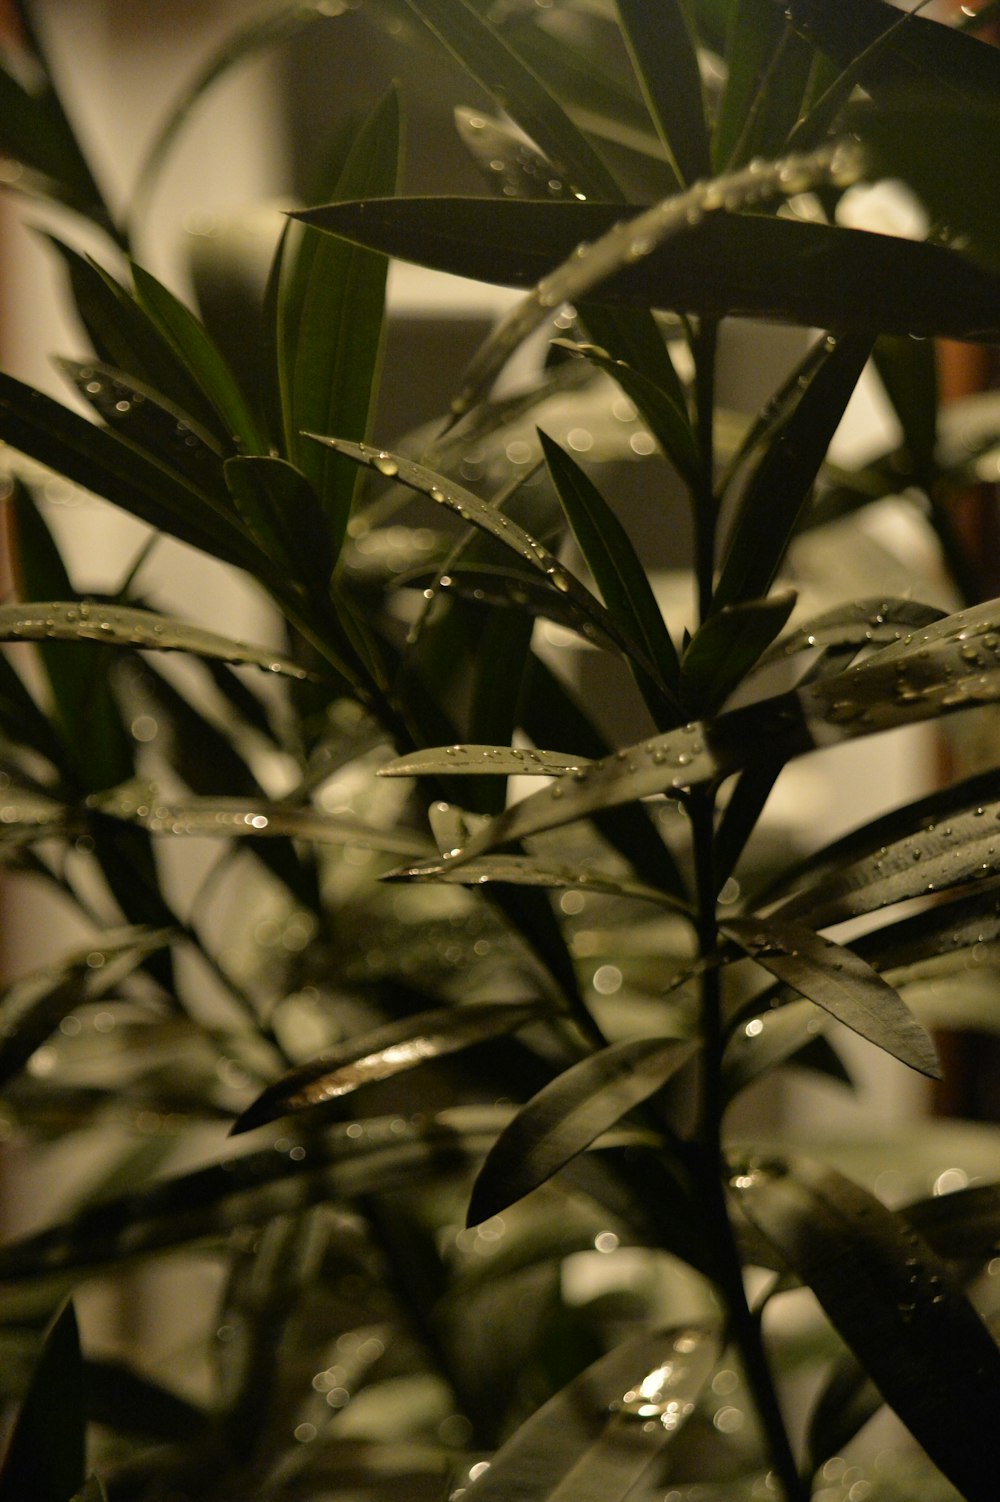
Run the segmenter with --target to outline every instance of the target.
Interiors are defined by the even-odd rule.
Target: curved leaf
[[[789,590],[766,599],[748,600],[736,605],[727,605],[707,618],[692,637],[682,661],[682,681],[685,705],[694,713],[711,714],[717,712],[731,691],[745,679],[762,653],[784,626],[796,603],[796,593]]]
[[[932,1040],[895,991],[854,951],[823,938],[802,924],[754,918],[722,920],[719,930],[773,975],[828,1012],[863,1037],[913,1069],[935,1078],[942,1076]]]
[[[509,1206],[548,1179],[633,1108],[648,1099],[694,1057],[696,1045],[688,1040],[643,1038],[609,1046],[571,1066],[540,1091],[514,1116],[489,1152],[474,1185],[466,1223],[476,1225]]]
[[[909,631],[926,626],[944,618],[946,612],[915,600],[875,598],[846,601],[805,622],[763,654],[760,665],[767,665],[815,648],[882,646],[901,640]]]
[[[1000,1434],[992,1418],[1000,1401],[1000,1351],[943,1263],[905,1222],[839,1172],[800,1160],[794,1164],[748,1165],[731,1179],[741,1211],[778,1250],[796,1275],[814,1291],[826,1312],[889,1403],[935,1463],[971,1502],[986,1502],[994,1495],[1000,1457]]]
[[[491,883],[503,883],[561,889],[575,889],[607,895],[649,901],[690,915],[690,908],[682,900],[660,889],[599,871],[590,866],[576,867],[536,857],[512,855],[487,857],[427,878],[466,885],[487,885]],[[384,879],[389,880],[412,876],[408,868],[398,872],[389,872]]]
[[[349,1040],[323,1055],[293,1069],[269,1086],[235,1122],[230,1132],[235,1135],[306,1108],[346,1095],[371,1082],[389,1078],[427,1061],[508,1035],[546,1015],[547,1008],[540,1004],[478,1004],[438,1009],[406,1017]]]

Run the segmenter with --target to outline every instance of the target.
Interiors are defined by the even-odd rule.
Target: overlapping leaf
[[[66,1302],[58,1312],[47,1331],[29,1389],[20,1408],[0,1471],[0,1502],[66,1502],[78,1492],[85,1479],[85,1415],[79,1333],[73,1305]]]
[[[567,1069],[522,1107],[491,1148],[474,1186],[468,1213],[469,1225],[486,1220],[543,1183],[637,1105],[650,1098],[694,1056],[696,1045],[683,1039],[640,1038],[606,1047]]]
[[[331,1051],[297,1067],[267,1088],[233,1125],[234,1135],[309,1107],[346,1095],[370,1082],[385,1079],[430,1060],[508,1035],[545,1015],[546,1008],[537,1004],[473,1004],[456,1008],[443,1008],[404,1018],[354,1038]]]
[[[991,1418],[1000,1395],[1000,1351],[946,1267],[920,1237],[875,1198],[832,1169],[801,1161],[791,1164],[747,1164],[732,1179],[740,1210],[775,1246],[796,1275],[811,1288],[843,1338],[854,1351],[886,1399],[941,1470],[971,1502],[985,1502],[993,1495],[1000,1456],[1000,1437]]]

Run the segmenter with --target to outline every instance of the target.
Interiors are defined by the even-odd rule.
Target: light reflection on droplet
[[[617,1235],[611,1231],[604,1231],[597,1234],[594,1239],[594,1247],[598,1252],[606,1254],[610,1253],[617,1249],[620,1243]]]
[[[630,447],[636,455],[645,456],[650,455],[655,451],[656,445],[655,441],[650,433],[643,429],[631,435],[629,441]]]
[[[969,1176],[964,1170],[958,1167],[953,1167],[945,1170],[937,1176],[934,1182],[932,1191],[935,1196],[942,1196],[966,1188],[969,1183]]]
[[[603,995],[613,995],[621,988],[623,978],[622,973],[618,967],[613,965],[602,965],[595,971],[592,982],[594,990]]]

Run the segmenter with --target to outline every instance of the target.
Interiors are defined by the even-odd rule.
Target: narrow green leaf
[[[33,89],[25,88],[6,68],[0,70],[0,152],[42,177],[46,196],[53,198],[87,218],[117,239],[118,235],[110,213],[56,91],[43,58],[36,59],[41,77]]]
[[[617,10],[629,53],[647,105],[680,183],[689,185],[710,172],[710,153],[701,80],[695,43],[682,0],[668,0],[653,11],[640,0],[617,0]]]
[[[43,238],[58,253],[65,267],[76,312],[100,362],[160,393],[186,416],[214,434],[215,441],[228,443],[231,438],[212,405],[170,343],[127,288],[94,259],[83,256],[49,232]]]
[[[283,254],[277,306],[277,347],[287,454],[315,488],[326,516],[332,554],[339,555],[359,478],[355,471],[334,453],[303,441],[303,432],[332,432],[360,442],[368,438],[375,408],[382,351],[387,260],[384,255],[332,241],[307,228],[299,229]],[[347,198],[395,193],[400,166],[400,105],[395,87],[344,143],[331,171],[333,196]]]
[[[323,1055],[293,1069],[269,1086],[236,1121],[231,1129],[233,1136],[295,1112],[344,1096],[369,1083],[393,1077],[420,1064],[507,1035],[543,1017],[548,1009],[540,1004],[477,1004],[433,1010],[401,1019],[354,1038]]]
[[[666,456],[675,466],[682,479],[693,484],[698,468],[697,445],[683,398],[683,392],[676,377],[671,390],[664,390],[642,372],[633,368],[622,360],[613,358],[600,347],[560,339],[553,342],[579,356],[611,375],[635,406]]]
[[[793,33],[779,7],[771,0],[736,0],[729,11],[725,52],[727,74],[712,141],[712,159],[716,172],[742,164],[755,157],[778,155],[796,120],[808,82],[812,57],[812,49]]]
[[[637,1105],[648,1099],[694,1057],[696,1045],[683,1039],[641,1038],[613,1045],[585,1058],[562,1073],[521,1108],[491,1148],[474,1185],[466,1223],[473,1226],[502,1211],[543,1183]]]
[[[835,5],[828,0],[794,0],[788,7],[790,21],[801,33],[844,67],[871,48],[870,61],[859,81],[880,101],[886,90],[896,91],[902,83],[925,97],[947,98],[957,107],[975,106],[976,100],[995,101],[1000,91],[1000,57],[989,45],[953,27],[910,13],[901,24],[895,10],[880,0],[846,0]],[[875,49],[874,45],[885,37],[885,45]]]
[[[260,1225],[274,1216],[301,1211],[310,1204],[377,1194],[413,1185],[422,1174],[436,1176],[465,1168],[482,1154],[496,1135],[495,1113],[446,1113],[400,1132],[398,1116],[366,1121],[361,1137],[338,1125],[301,1157],[269,1148],[202,1169],[155,1182],[140,1191],[91,1206],[63,1223],[0,1248],[0,1281],[23,1283],[114,1263],[193,1242],[226,1241],[238,1225]]]
[[[488,613],[475,648],[472,669],[473,678],[469,716],[470,735],[477,741],[488,742],[512,741],[520,722],[520,709],[527,676],[530,672],[531,642],[534,629],[534,620],[528,612],[493,611]],[[468,786],[481,790],[479,802],[473,806],[480,812],[498,813],[506,804],[507,780],[498,778],[487,782],[479,781]]]
[[[870,599],[846,601],[803,623],[762,655],[761,664],[777,662],[811,649],[854,647],[859,649],[873,645],[887,645],[900,640],[910,631],[944,618],[945,612],[915,600],[874,597]]]
[[[1000,1184],[978,1184],[944,1195],[936,1195],[910,1203],[900,1208],[899,1212],[941,1258],[969,1260],[981,1262],[993,1256],[1000,1231]]]
[[[917,1071],[939,1079],[941,1071],[932,1040],[895,991],[854,951],[823,938],[801,923],[754,918],[723,920],[719,930],[773,975],[828,1012],[863,1037]]]
[[[678,656],[645,571],[624,528],[589,476],[543,430],[538,432],[549,471],[579,547],[597,583],[609,611],[625,641],[635,640],[659,673],[655,688],[673,701],[680,674]],[[641,687],[650,687],[640,666],[631,662]]]
[[[495,883],[570,889],[648,901],[690,914],[689,906],[671,894],[658,888],[618,877],[591,867],[579,868],[535,857],[513,855],[488,857],[427,877],[428,880],[442,880],[459,884],[483,886]],[[386,880],[407,878],[415,874],[408,869],[386,874]]]
[[[871,339],[864,334],[840,338],[828,337],[826,357],[748,480],[731,530],[713,600],[713,610],[765,596],[778,571],[788,544],[837,427],[870,353]]]
[[[303,681],[312,676],[303,666],[272,650],[225,637],[177,619],[139,608],[90,602],[54,601],[0,606],[0,641],[60,641],[97,642],[146,650],[181,651],[230,663],[255,665],[273,673]]]
[[[854,941],[854,951],[885,974],[896,987],[944,970],[948,972],[963,964],[969,950],[994,941],[1000,933],[1000,909],[996,879],[985,882],[970,894],[946,894],[945,900],[909,917],[879,928]]]
[[[882,335],[874,346],[873,359],[880,378],[901,425],[909,459],[916,473],[927,484],[935,475],[938,397],[935,349],[929,342]]]
[[[749,1084],[766,1072],[790,1060],[822,1034],[827,1021],[824,1011],[812,1002],[802,999],[765,1011],[743,1023],[734,1031],[726,1047],[723,1065],[724,1086],[727,1101],[731,1101]]]
[[[312,593],[321,598],[328,592],[334,561],[328,529],[316,494],[306,477],[292,465],[278,457],[240,457],[226,460],[225,474],[236,508],[261,547],[280,566],[288,568],[293,577],[307,583]]]
[[[162,801],[155,786],[144,784],[130,784],[91,797],[87,805],[108,817],[139,825],[151,833],[226,838],[298,838],[317,843],[353,846],[413,857],[425,856],[433,847],[422,837],[399,828],[380,829],[348,817],[325,815],[311,808],[302,808],[258,798],[198,796]]]
[[[552,162],[555,172],[583,194],[619,200],[621,195],[617,184],[583,134],[576,128],[543,82],[489,23],[480,16],[468,0],[406,0],[410,7],[468,71],[488,92],[503,111],[511,116]]]
[[[268,450],[266,439],[223,355],[197,317],[170,290],[134,261],[131,268],[138,302],[194,378],[224,424],[234,444],[251,453],[266,454]]]
[[[0,655],[0,729],[7,739],[36,751],[62,772],[67,770],[67,759],[50,720],[38,706],[6,655]]]
[[[785,591],[768,599],[752,600],[729,606],[710,616],[694,634],[682,660],[682,697],[687,712],[707,716],[717,712],[727,697],[746,677],[754,665],[788,620],[797,598],[795,591]]]
[[[389,776],[451,775],[474,775],[491,774],[559,777],[576,773],[589,765],[588,758],[560,752],[506,747],[457,744],[451,747],[435,748],[413,752],[379,769],[379,774]]]
[[[833,1170],[800,1160],[792,1165],[749,1165],[732,1179],[740,1209],[776,1247],[798,1277],[813,1290],[828,1315],[891,1406],[938,1467],[970,1502],[987,1502],[994,1494],[1000,1455],[1000,1437],[991,1417],[1000,1401],[1000,1351],[945,1266],[900,1217],[883,1207],[877,1199]]]
[[[584,1371],[527,1419],[493,1457],[489,1467],[467,1490],[471,1502],[579,1502],[621,1502],[657,1459],[691,1412],[716,1363],[721,1341],[713,1331],[674,1328],[645,1334],[613,1349]]]
[[[554,305],[566,299],[577,305],[599,286],[602,301],[690,312],[708,317],[747,316],[840,330],[943,336],[989,342],[1000,336],[1000,279],[940,246],[771,215],[717,213],[733,179],[728,177],[691,196],[684,194],[668,201],[676,206],[676,231],[666,243],[631,261],[620,252],[633,242],[644,245],[642,224],[630,219],[631,241],[622,236],[614,242],[615,260],[584,254],[579,277],[547,281],[542,296],[553,305],[532,312],[501,345],[512,347],[543,321]],[[621,218],[620,205],[465,198],[406,198],[332,204],[297,216],[336,235],[419,264],[504,285],[532,287],[571,257],[577,244],[600,242]],[[774,166],[787,177],[786,191],[810,186],[810,172],[787,160]],[[757,175],[735,174],[738,190],[757,193]]]
[[[809,1417],[807,1436],[808,1465],[813,1474],[831,1456],[840,1454],[844,1447],[884,1405],[881,1395],[853,1354],[847,1353],[834,1362],[816,1399]]]
[[[268,561],[245,536],[227,507],[171,472],[122,439],[107,432],[38,391],[0,372],[0,438],[68,479],[105,498],[146,523],[223,560],[248,570],[257,577],[271,577]]]
[[[30,1057],[72,1011],[109,993],[147,958],[170,943],[172,935],[168,931],[152,932],[137,927],[119,931],[107,930],[99,938],[55,965],[49,965],[17,980],[0,994],[0,1083],[6,1084],[27,1062]]]
[[[620,645],[602,632],[574,601],[551,588],[547,578],[515,566],[477,562],[474,566],[448,561],[446,573],[431,572],[414,574],[407,581],[412,587],[430,589],[441,594],[549,620],[586,637],[591,644],[605,651],[620,653]]]
[[[85,1413],[82,1364],[77,1323],[72,1303],[67,1301],[56,1315],[45,1334],[42,1350],[27,1393],[15,1419],[14,1429],[0,1469],[0,1502],[65,1502],[81,1489],[85,1474]]]

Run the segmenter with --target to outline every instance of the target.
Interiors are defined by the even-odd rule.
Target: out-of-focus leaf
[[[43,756],[55,766],[63,770],[67,767],[65,753],[49,720],[38,707],[19,675],[5,655],[0,657],[0,729],[7,740],[26,745]]]
[[[736,605],[728,605],[709,617],[695,633],[682,659],[682,683],[685,708],[692,713],[708,715],[716,713],[732,690],[741,683],[760,656],[783,628],[796,602],[795,591],[785,591],[768,599],[752,600]]]
[[[305,432],[332,432],[360,442],[368,437],[375,407],[382,348],[387,260],[383,255],[343,243],[334,243],[307,227],[297,229],[283,252],[277,309],[277,351],[287,454],[314,487],[327,520],[330,553],[339,555],[359,477],[336,453],[302,440]],[[398,95],[393,87],[364,123],[343,144],[343,157],[334,164],[332,192],[338,198],[395,193],[400,163],[400,123]]]
[[[666,244],[632,260],[619,254],[629,246],[622,235],[611,264],[602,257],[591,280],[591,251],[579,259],[588,272],[577,281],[542,288],[548,306],[518,330],[515,344],[557,304],[598,292],[602,301],[635,303],[720,317],[732,314],[842,330],[992,339],[1000,328],[1000,280],[943,247],[823,224],[757,214],[725,214],[681,194],[668,202],[676,206],[677,231]],[[483,199],[405,198],[328,205],[297,216],[334,234],[420,264],[505,285],[529,287],[547,277],[583,243],[599,241],[622,218],[620,205]],[[710,205],[721,205],[728,181],[706,188]],[[788,168],[789,181],[808,188],[810,174],[797,175]],[[641,226],[631,219],[632,241],[642,244]],[[751,179],[736,175],[748,193]]]
[[[827,1021],[823,1011],[810,1001],[800,999],[771,1010],[765,1010],[737,1028],[729,1040],[724,1057],[723,1074],[727,1099],[732,1100],[750,1083],[764,1073],[790,1059],[821,1035]]]
[[[229,443],[232,439],[215,410],[180,357],[130,291],[96,261],[83,256],[50,233],[45,238],[64,262],[77,314],[100,362],[146,385],[175,405],[181,412],[212,433],[217,443]]]
[[[275,574],[264,555],[245,537],[234,516],[209,494],[199,490],[118,437],[107,432],[38,391],[0,372],[0,436],[15,448],[158,529],[269,581]]]
[[[668,0],[653,12],[640,0],[620,0],[617,6],[620,23],[643,94],[661,139],[682,184],[689,185],[710,171],[708,135],[697,54],[684,5],[678,0]]]
[[[932,1039],[893,989],[854,951],[821,937],[800,923],[755,918],[722,920],[720,930],[772,974],[886,1052],[920,1072],[939,1079],[941,1071]]]
[[[697,473],[697,446],[686,409],[673,390],[664,390],[641,371],[610,355],[599,346],[578,344],[565,340],[555,340],[555,344],[577,354],[612,376],[640,413],[648,428],[683,479],[692,483]]]
[[[490,1150],[473,1187],[466,1223],[477,1224],[500,1212],[543,1183],[635,1107],[651,1097],[694,1057],[697,1045],[684,1039],[640,1038],[609,1046],[573,1065],[546,1086],[518,1111]]]
[[[815,1473],[827,1459],[838,1453],[883,1406],[883,1398],[853,1354],[847,1353],[833,1363],[810,1413],[807,1437],[808,1466]]]
[[[800,1160],[792,1164],[748,1165],[731,1180],[743,1215],[774,1245],[797,1276],[813,1290],[827,1314],[896,1413],[940,1469],[971,1502],[987,1502],[994,1493],[1000,1454],[1000,1437],[990,1417],[1000,1398],[1000,1351],[946,1267],[916,1233],[874,1197],[832,1169]]]
[[[82,1486],[85,1473],[85,1403],[83,1389],[83,1371],[77,1322],[71,1302],[64,1303],[46,1332],[42,1350],[27,1393],[17,1415],[11,1437],[0,1471],[0,1502],[67,1502]]]
[[[59,641],[98,642],[147,650],[180,651],[225,662],[257,666],[271,672],[303,682],[312,675],[303,667],[280,653],[225,637],[180,620],[138,608],[93,602],[55,601],[0,606],[0,641]]]
[[[108,1502],[108,1495],[104,1482],[100,1476],[94,1474],[88,1477],[82,1489],[74,1495],[70,1502]]]
[[[239,384],[221,352],[197,317],[168,289],[139,264],[132,262],[132,273],[139,305],[155,324],[216,410],[235,446],[254,454],[267,454],[267,442]]]
[[[205,1431],[207,1416],[193,1404],[123,1361],[90,1359],[85,1366],[84,1377],[89,1417],[119,1432],[135,1434],[168,1442],[190,1443]]]
[[[993,1255],[1000,1230],[1000,1184],[975,1184],[963,1189],[912,1202],[900,1208],[899,1213],[942,1258],[981,1261]]]
[[[398,855],[426,854],[432,846],[418,835],[396,828],[382,830],[346,816],[329,816],[311,808],[302,808],[262,799],[205,796],[162,801],[155,786],[130,784],[90,798],[89,806],[112,818],[136,823],[152,833],[240,838],[300,838],[316,842],[379,850]]]
[[[364,1121],[360,1135],[338,1126],[302,1154],[276,1151],[272,1147],[156,1183],[139,1192],[93,1205],[66,1222],[0,1248],[0,1282],[23,1283],[112,1264],[169,1247],[225,1240],[239,1225],[258,1225],[277,1215],[298,1212],[313,1203],[383,1193],[413,1185],[423,1174],[438,1176],[467,1167],[487,1150],[496,1133],[495,1113],[446,1113],[400,1132],[398,1117]]]
[[[117,238],[118,234],[111,215],[43,63],[38,70],[42,75],[35,89],[25,88],[7,69],[0,69],[0,152],[42,177],[46,194],[65,204]]]
[[[556,174],[587,195],[620,200],[621,194],[616,182],[582,133],[576,128],[538,75],[519,57],[496,30],[465,0],[407,0],[408,5],[498,103],[550,159]]]
[[[679,716],[679,706],[675,697],[680,670],[677,653],[645,571],[623,526],[588,475],[543,430],[538,433],[550,474],[581,551],[597,583],[609,611],[626,643],[634,640],[657,671],[657,679],[651,684],[640,664],[628,658],[638,681],[652,707],[661,695]],[[662,718],[665,709],[660,705],[658,717]]]
[[[232,458],[225,463],[225,475],[237,509],[260,545],[277,563],[290,569],[292,576],[306,582],[314,594],[322,597],[328,590],[334,562],[328,530],[315,492],[305,476],[292,465],[277,457],[247,457]]]
[[[779,431],[773,436],[761,460],[747,482],[731,529],[713,602],[713,610],[765,596],[778,571],[798,519],[837,427],[870,353],[872,340],[865,334],[838,339],[831,335],[827,341],[828,353]]]
[[[353,1039],[293,1070],[267,1088],[233,1125],[232,1134],[238,1134],[303,1109],[346,1095],[370,1082],[389,1078],[424,1062],[505,1036],[544,1016],[547,1009],[537,1004],[477,1004],[429,1011],[394,1022]]]
[[[895,92],[902,83],[927,98],[948,98],[962,106],[975,105],[977,95],[986,101],[995,101],[1000,90],[1000,58],[987,44],[954,28],[912,13],[901,23],[894,9],[879,0],[847,0],[835,6],[827,0],[794,0],[788,8],[788,18],[799,31],[843,67],[867,51],[871,60],[859,80],[880,103],[887,89]],[[884,46],[873,46],[885,37]]]
[[[739,0],[729,8],[725,53],[727,74],[712,141],[712,159],[717,172],[737,166],[755,157],[771,157],[779,153],[796,120],[809,77],[812,52],[790,29],[780,7],[771,0]]]
[[[222,449],[213,435],[166,398],[134,377],[127,376],[113,367],[94,361],[86,364],[62,359],[57,363],[82,397],[106,424],[159,462],[182,475],[200,489],[218,492],[224,491],[222,480]]]
[[[520,707],[527,677],[530,673],[531,642],[535,623],[529,613],[498,611],[487,614],[475,651],[472,669],[473,678],[469,716],[470,735],[475,740],[485,742],[512,741],[520,722]],[[480,798],[473,806],[480,812],[498,813],[506,804],[507,780],[491,780],[466,784],[472,789],[480,789]]]
[[[136,927],[117,932],[110,930],[56,966],[48,966],[16,981],[0,994],[0,1083],[9,1081],[70,1012],[109,993],[150,955],[165,947],[173,936],[168,932],[148,932]]]
[[[599,1359],[534,1413],[495,1454],[488,1468],[466,1489],[470,1502],[564,1502],[621,1502],[654,1462],[691,1412],[714,1367],[721,1341],[716,1333],[693,1328],[656,1332],[635,1338]]]
[[[873,354],[875,366],[902,428],[904,441],[916,474],[928,481],[934,475],[938,400],[935,348],[925,341],[883,335],[875,344]]]

